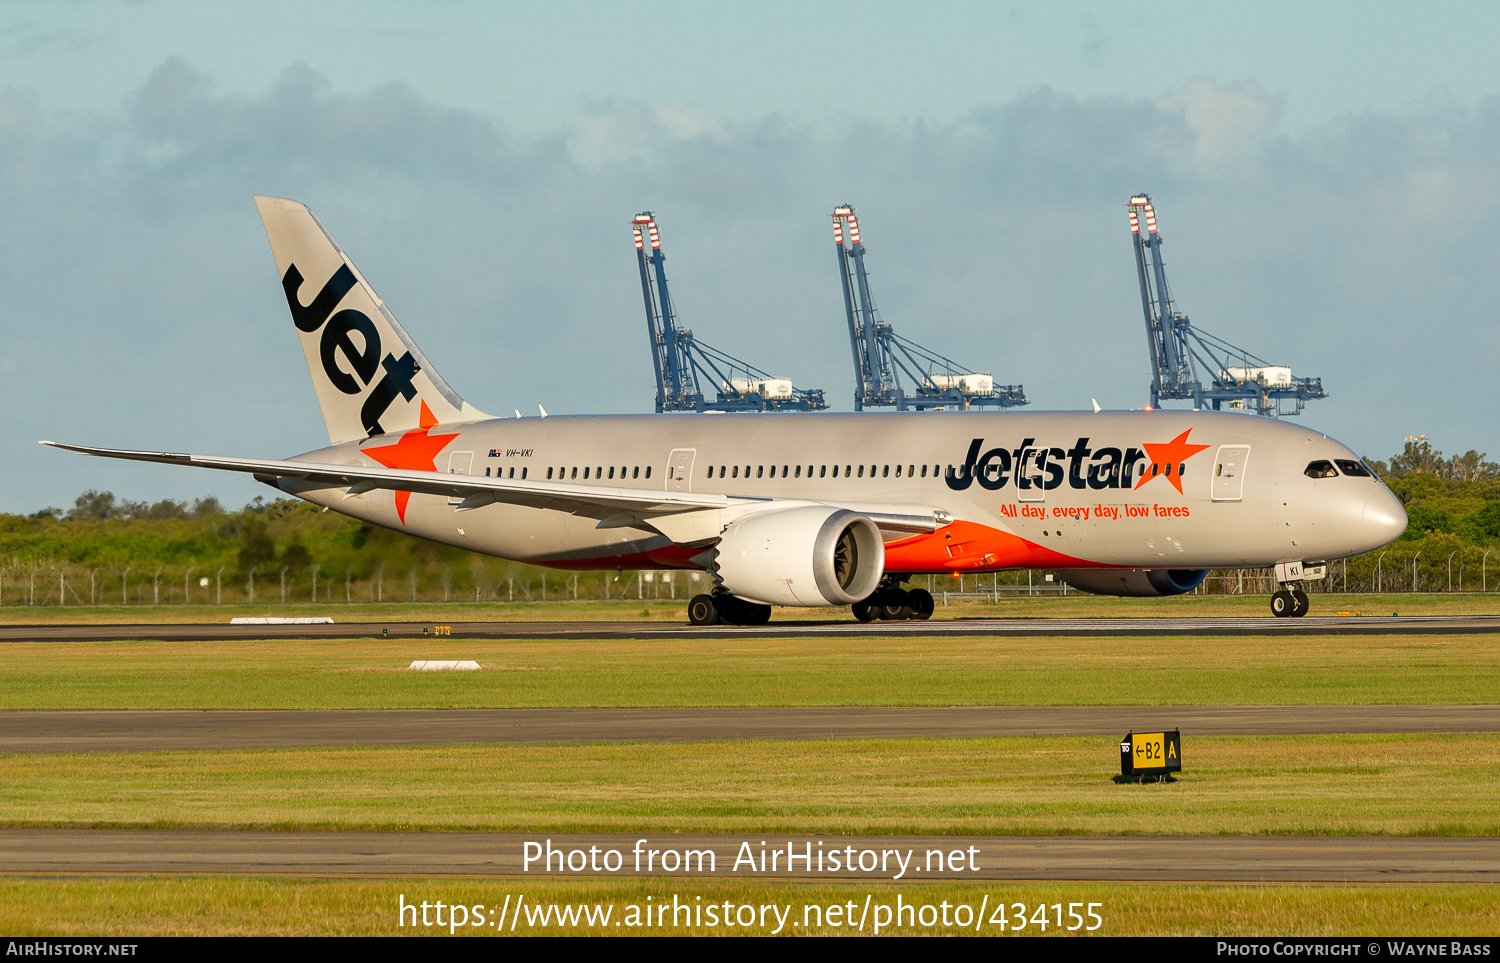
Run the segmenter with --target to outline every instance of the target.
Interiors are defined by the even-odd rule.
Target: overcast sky
[[[1301,419],[1378,458],[1423,432],[1443,451],[1500,451],[1492,409],[1500,185],[1499,6],[1488,4],[1148,4],[693,4],[49,3],[0,1],[0,278],[6,416],[0,424],[0,511],[30,512],[99,487],[136,500],[215,494],[235,506],[266,490],[238,476],[94,460],[38,447],[36,440],[280,458],[327,443],[251,195],[295,196],[317,213],[450,383],[473,404],[498,414],[650,411],[654,392],[628,220],[644,208],[658,213],[680,318],[704,340],[852,408],[852,379],[828,214],[840,202],[858,208],[877,302],[897,332],[1026,389],[1037,409],[1142,406],[1150,376],[1124,206],[1133,191],[1155,196],[1176,303],[1200,327],[1323,382],[1330,394]]]

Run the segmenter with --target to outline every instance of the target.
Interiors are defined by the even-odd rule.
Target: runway
[[[1330,616],[1281,619],[1264,617],[1155,618],[960,619],[949,621],[776,621],[764,626],[698,626],[663,622],[359,622],[288,625],[230,625],[226,623],[41,625],[0,625],[0,643],[45,641],[68,642],[131,640],[212,641],[306,639],[418,638],[438,624],[450,626],[453,638],[500,640],[549,639],[652,639],[900,636],[915,637],[975,636],[1182,636],[1427,635],[1500,633],[1500,616]]]
[[[651,877],[910,883],[945,880],[986,882],[1075,881],[1218,883],[1436,884],[1500,882],[1500,837],[1327,837],[833,836],[762,834],[659,834],[288,832],[56,829],[0,829],[0,874],[11,876],[191,876],[224,874],[313,878],[586,878]],[[573,861],[582,871],[558,870],[567,864],[555,856],[550,873],[539,859],[525,865],[526,841],[543,848],[549,840],[554,850],[596,850],[593,866],[580,856]],[[754,856],[780,850],[776,869],[762,872],[737,861],[747,841]],[[663,872],[658,862],[666,850],[676,851],[676,872]],[[605,871],[599,854],[618,851],[618,872]],[[787,845],[795,855],[814,854],[808,869],[799,858],[787,872]],[[711,850],[713,857],[683,863],[685,850]],[[840,850],[840,870],[827,869],[831,851]],[[647,851],[657,850],[651,873],[644,870]],[[819,851],[826,871],[817,872]]]
[[[1316,705],[1312,706],[1169,706],[660,708],[382,710],[121,710],[52,711],[12,710],[0,711],[0,752],[12,754],[210,750],[316,747],[776,740],[967,738],[1011,736],[1119,736],[1128,732],[1179,728],[1192,736],[1434,732],[1465,733],[1500,732],[1500,705]]]

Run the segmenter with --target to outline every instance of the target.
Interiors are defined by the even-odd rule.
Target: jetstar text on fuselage
[[[1139,487],[1160,476],[1180,492],[1187,459],[1212,446],[1189,443],[1191,428],[1167,443],[1147,443],[1139,447],[1090,447],[1090,437],[1081,437],[1069,448],[1037,446],[1035,438],[1025,438],[1015,448],[998,446],[985,449],[985,438],[973,438],[962,466],[944,479],[950,489],[962,492],[977,482],[981,488],[994,491],[1013,483],[1018,490],[1054,490],[1066,483],[1070,488],[1100,490]]]

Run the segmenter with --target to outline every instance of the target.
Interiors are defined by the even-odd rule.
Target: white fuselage
[[[732,517],[804,502],[901,514],[936,513],[953,521],[928,534],[886,536],[888,572],[984,571],[1028,567],[1210,568],[1260,566],[1346,557],[1384,545],[1404,531],[1406,517],[1390,491],[1374,477],[1308,477],[1311,462],[1358,459],[1342,444],[1308,428],[1247,414],[1162,411],[1151,412],[1055,413],[915,413],[590,416],[502,419],[410,431],[322,449],[295,459],[334,464],[419,468],[438,472],[644,490],[722,493],[746,501],[728,515],[702,512],[704,525],[672,528],[642,524],[638,519],[549,508],[544,497],[531,504],[492,503],[465,510],[457,497],[411,494],[379,489],[349,496],[347,490],[283,478],[277,483],[288,492],[372,523],[495,556],[571,568],[698,566],[691,546],[711,541]]]

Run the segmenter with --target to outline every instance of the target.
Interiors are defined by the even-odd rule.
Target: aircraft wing
[[[653,490],[545,481],[505,479],[459,474],[291,460],[254,459],[99,448],[41,441],[44,445],[88,455],[249,473],[263,481],[290,478],[332,488],[345,487],[347,498],[377,489],[433,494],[463,499],[454,509],[463,512],[495,502],[561,511],[601,519],[601,528],[643,521],[649,525],[652,518],[713,509],[759,510],[759,506],[774,507],[775,498],[730,496],[719,493]],[[945,514],[916,506],[863,506],[838,502],[836,507],[846,507],[869,516],[884,531],[894,536],[932,531],[951,520]]]
[[[288,478],[325,483],[329,487],[348,487],[350,497],[378,488],[463,498],[457,509],[476,508],[493,501],[564,510],[596,509],[579,513],[597,515],[597,510],[649,512],[676,512],[727,507],[741,501],[722,494],[668,491],[584,485],[561,482],[502,479],[471,475],[287,460],[254,459],[98,448],[43,441],[44,445],[96,456],[242,472],[255,475],[260,480]]]

